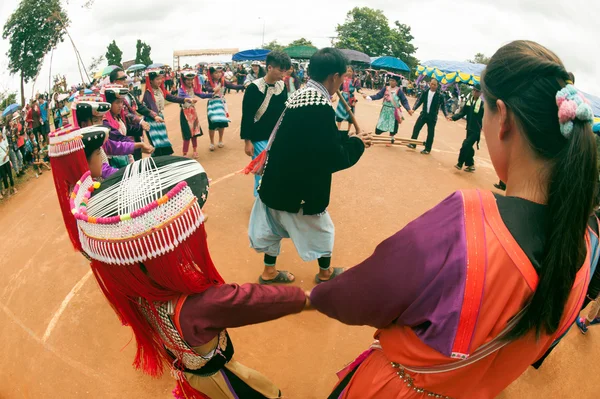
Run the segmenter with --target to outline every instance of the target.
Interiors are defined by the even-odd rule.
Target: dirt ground
[[[130,329],[122,327],[100,292],[83,257],[72,250],[62,222],[50,173],[24,184],[17,195],[0,205],[0,334],[4,349],[0,361],[0,398],[170,398],[174,383],[168,373],[158,380],[147,377],[131,368],[135,347]],[[351,267],[370,255],[378,243],[459,188],[491,189],[497,180],[483,140],[476,159],[477,173],[460,172],[453,168],[465,133],[465,122],[450,123],[440,117],[432,155],[426,156],[403,147],[376,147],[368,150],[356,166],[335,175],[330,210],[337,229],[333,265]],[[325,398],[336,381],[335,372],[369,346],[374,330],[367,327],[347,327],[314,311],[271,322],[230,331],[239,361],[262,372],[278,384],[287,398],[302,399]],[[242,94],[231,93],[228,98],[232,123],[225,136],[226,148],[209,153],[205,103],[201,100],[197,105],[205,135],[199,139],[199,159],[214,182],[206,209],[211,218],[207,225],[211,253],[217,267],[228,282],[256,282],[262,267],[262,257],[248,248],[247,225],[253,201],[251,177],[233,174],[248,163],[239,134]],[[575,327],[538,372],[531,368],[499,397],[506,399],[593,397],[600,373],[600,327],[584,337]],[[296,274],[298,286],[311,290],[318,265],[302,263],[290,242],[286,242],[278,264]],[[364,130],[374,131],[381,102],[369,103],[361,100],[357,106],[357,115]],[[167,105],[166,116],[170,136],[177,154],[181,151],[178,105]],[[408,137],[417,118],[407,116],[398,134]]]

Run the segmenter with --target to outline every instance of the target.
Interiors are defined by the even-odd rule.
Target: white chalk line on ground
[[[85,283],[90,277],[93,271],[89,270],[75,285],[63,300],[58,310],[54,314],[42,338],[42,342],[45,343],[50,336],[62,314],[65,310],[70,302],[78,291],[82,288]]]
[[[44,249],[48,241],[55,238],[55,233],[63,226],[58,226],[52,233],[47,235],[43,242],[38,246],[38,248],[30,258],[26,264],[16,273],[11,276],[8,283],[5,287],[3,291],[3,295],[6,295],[8,292],[8,297],[5,302],[8,304],[19,285],[17,280],[20,278],[21,274],[25,272],[33,263],[34,258]]]
[[[102,378],[97,372],[85,365],[63,354],[47,342],[58,323],[59,320],[71,301],[77,293],[85,284],[92,274],[90,269],[73,287],[63,300],[59,308],[54,314],[41,338],[36,335],[35,332],[28,327],[6,306],[0,302],[0,309],[17,325],[24,331],[35,341],[42,345],[46,349],[51,352],[61,360],[70,366],[79,370],[89,377]],[[238,172],[233,172],[219,178],[212,182],[211,185],[215,185],[236,175]],[[20,270],[14,278],[19,276],[32,262],[31,260],[25,267]],[[32,258],[39,252],[44,245],[41,245]],[[54,235],[49,235],[44,243],[48,241]],[[235,133],[239,132],[239,127],[235,129]],[[20,219],[22,220],[27,216],[24,216]],[[45,198],[50,194],[46,194]]]
[[[17,325],[24,331],[35,341],[43,346],[44,348],[52,353],[62,361],[68,365],[80,371],[85,375],[89,377],[97,378],[102,380],[104,378],[99,373],[78,361],[71,358],[52,346],[42,341],[35,333],[35,332],[28,327],[9,309],[2,303],[0,303],[0,309]]]
[[[42,338],[42,342],[45,343],[51,335],[57,324],[61,316],[68,306],[70,302],[76,294],[83,286],[93,273],[90,269],[75,285],[63,300],[58,310],[54,314],[50,322],[47,327],[45,332]],[[236,175],[237,172],[233,172],[222,177],[212,182],[211,185],[214,185],[231,177]]]

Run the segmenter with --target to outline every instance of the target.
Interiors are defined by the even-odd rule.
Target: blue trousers
[[[268,139],[263,141],[259,141],[253,142],[252,143],[254,147],[254,153],[252,159],[254,160],[261,152],[265,150],[268,143]],[[257,197],[258,195],[258,189],[262,176],[261,176],[257,174],[255,177],[254,192],[254,196]]]

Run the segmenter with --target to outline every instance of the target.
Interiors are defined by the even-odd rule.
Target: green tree
[[[17,94],[16,92],[3,92],[5,93],[0,93],[0,110],[3,110],[8,106],[15,103]]]
[[[106,58],[108,65],[111,65],[122,66],[122,52],[117,45],[115,40],[113,40],[113,42],[108,45],[106,54]]]
[[[3,28],[3,39],[9,39],[9,48],[7,55],[9,60],[8,69],[11,74],[19,74],[21,83],[21,105],[25,104],[24,91],[24,85],[39,74],[45,55],[59,43],[63,41],[64,29],[70,22],[59,0],[21,0],[19,6],[9,18]]]
[[[263,48],[266,49],[273,51],[282,51],[285,47],[277,42],[277,40],[274,40],[264,45]]]
[[[313,43],[311,41],[304,38],[300,38],[291,42],[287,47],[300,46],[310,46],[314,47]]]
[[[489,63],[490,59],[491,58],[486,56],[482,53],[477,53],[472,60],[467,60],[467,62],[474,63],[483,64],[487,65]]]
[[[348,12],[344,23],[335,27],[338,35],[335,47],[360,51],[372,57],[391,55],[404,61],[412,70],[418,65],[418,61],[414,56],[417,48],[411,43],[414,39],[410,27],[395,20],[394,27],[390,27],[389,22],[382,10],[377,10],[366,7],[357,7]]]
[[[356,7],[347,13],[345,22],[341,25],[337,25],[336,30],[338,37],[335,46],[341,48],[355,50],[365,53],[371,57],[389,55],[392,30],[389,26],[388,21],[382,10],[377,10],[366,7]]]
[[[405,62],[411,70],[415,70],[419,62],[417,58],[413,57],[417,49],[411,42],[415,39],[411,33],[411,27],[396,21],[395,24],[395,28],[391,30],[390,50],[390,54],[397,58],[398,58]]]
[[[136,45],[136,53],[135,64],[143,64],[147,66],[153,63],[151,56],[151,47],[144,42],[138,39]]]

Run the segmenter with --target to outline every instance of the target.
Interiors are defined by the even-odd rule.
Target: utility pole
[[[262,47],[263,49],[265,42],[265,28],[266,20],[262,17],[258,17],[260,18],[258,19],[263,21],[262,39],[261,49]]]

